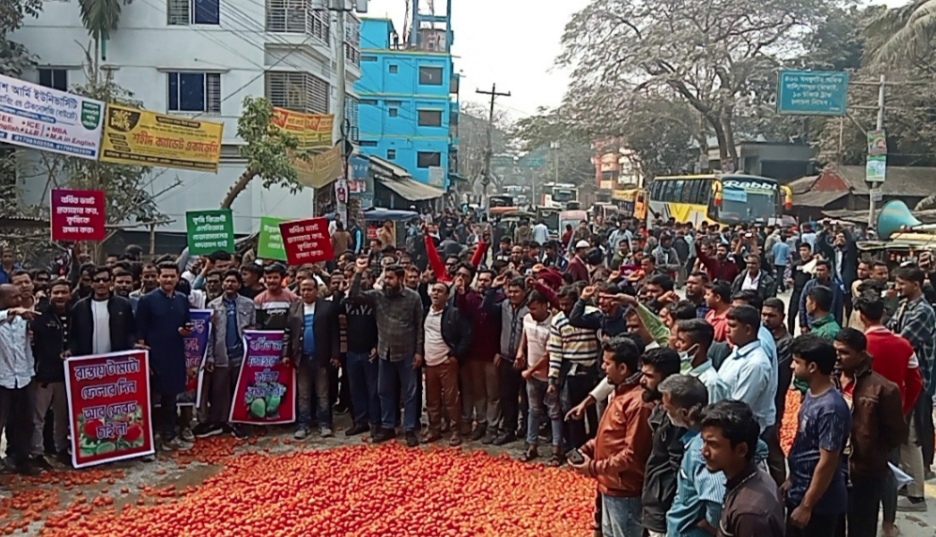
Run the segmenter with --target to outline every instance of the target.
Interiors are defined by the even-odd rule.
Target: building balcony
[[[266,0],[266,32],[276,34],[295,34],[299,40],[296,44],[308,41],[314,45],[330,48],[331,30],[328,12],[314,11],[309,0]],[[289,45],[292,43],[285,43],[286,38],[282,36],[276,40],[280,43]]]
[[[265,75],[265,96],[273,106],[308,113],[330,113],[330,86],[328,82],[309,73],[288,71],[267,71]]]

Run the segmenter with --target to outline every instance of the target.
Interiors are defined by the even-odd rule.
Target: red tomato
[[[96,419],[86,421],[83,427],[84,435],[88,437],[95,438],[97,437],[97,432],[98,428],[102,426],[103,421]]]

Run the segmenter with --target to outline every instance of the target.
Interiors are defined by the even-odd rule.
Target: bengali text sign
[[[297,175],[297,182],[305,186],[315,188],[322,188],[333,182],[343,175],[343,161],[340,146],[337,145],[328,150],[312,156],[300,156],[294,153],[292,163]]]
[[[78,468],[149,455],[155,452],[150,407],[148,350],[134,350],[98,355],[69,358],[66,362],[66,387],[71,428],[72,464]]]
[[[290,265],[299,265],[329,260],[334,257],[327,220],[324,216],[280,223],[280,230],[287,260]]]
[[[845,115],[847,111],[847,99],[849,76],[846,72],[786,70],[780,70],[778,78],[778,86],[777,107],[778,113],[785,114],[818,115]]]
[[[186,213],[187,235],[187,241],[190,254],[195,255],[211,254],[216,251],[221,250],[233,253],[235,249],[235,239],[233,225],[232,209],[216,209],[214,210],[190,211]]]
[[[152,111],[108,103],[105,111],[104,134],[101,147],[101,161],[135,165],[144,165],[210,171],[217,171],[222,142],[223,123],[207,121],[157,113]]]
[[[271,122],[280,129],[298,138],[300,149],[326,148],[332,146],[334,118],[334,114],[311,114],[294,111],[282,108],[274,107]]]
[[[0,142],[92,160],[98,160],[102,130],[103,102],[9,77],[0,75]]]
[[[54,188],[50,192],[51,230],[51,240],[56,241],[97,241],[104,240],[106,236],[106,200],[104,190],[90,190]]]
[[[186,391],[177,396],[177,405],[182,406],[200,406],[202,395],[202,382],[204,361],[211,335],[212,326],[210,321],[213,310],[203,309],[191,309],[190,314],[192,325],[192,334],[183,338],[187,374],[186,383]]]
[[[284,261],[287,260],[279,225],[286,219],[266,216],[262,216],[260,222],[260,229],[258,237],[257,256],[261,259],[271,259]]]
[[[296,417],[295,412],[296,381],[295,370],[291,365],[283,363],[282,356],[284,341],[283,331],[260,331],[246,330],[244,334],[245,355],[237,381],[234,397],[229,418],[229,422],[267,425],[293,423]]]

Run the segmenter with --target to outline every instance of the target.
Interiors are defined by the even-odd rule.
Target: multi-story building
[[[416,180],[446,189],[457,168],[458,76],[453,73],[453,62],[450,50],[452,36],[449,16],[415,15],[407,43],[399,38],[392,20],[363,18],[361,29],[361,77],[354,86],[360,98],[360,125],[359,144],[362,153],[389,161],[403,168]],[[429,27],[420,25],[423,20],[430,22]],[[412,8],[418,12],[418,1]]]
[[[228,189],[246,169],[238,151],[237,122],[245,96],[265,96],[276,106],[307,112],[335,113],[341,86],[335,69],[338,50],[346,58],[346,117],[357,126],[357,98],[352,87],[360,75],[360,22],[354,14],[313,10],[309,0],[142,0],[122,6],[118,26],[102,49],[99,70],[127,90],[149,110],[224,122],[223,143],[220,167],[217,173],[154,168],[154,180],[149,189],[156,194],[178,180],[181,184],[164,192],[157,200],[160,210],[174,221],[159,231],[185,231],[185,211],[217,207]],[[39,18],[29,20],[13,37],[37,57],[37,69],[23,78],[64,90],[87,81],[86,53],[78,43],[90,43],[87,30],[82,26],[78,2],[45,2]],[[300,217],[312,214],[312,191],[307,189],[295,195],[280,187],[265,189],[257,179],[234,201],[235,233],[248,233],[258,228],[260,216]],[[47,181],[39,170],[19,175],[25,204],[42,202]],[[345,35],[336,36],[337,16],[345,16]],[[342,122],[336,121],[336,132]]]

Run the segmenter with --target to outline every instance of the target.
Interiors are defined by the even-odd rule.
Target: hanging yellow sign
[[[280,129],[295,136],[299,142],[299,148],[304,149],[327,148],[333,146],[332,133],[334,122],[334,114],[309,114],[281,108],[274,107],[271,122]]]
[[[293,156],[293,165],[297,173],[297,182],[305,186],[315,188],[322,188],[333,182],[343,175],[343,161],[339,144],[330,149],[307,158],[302,158],[296,155]]]
[[[198,120],[179,116],[174,116],[126,106],[108,103],[105,114],[103,141],[101,145],[100,161],[134,165],[143,165],[217,172],[222,142],[223,123]]]

